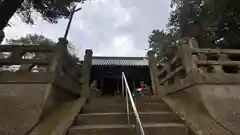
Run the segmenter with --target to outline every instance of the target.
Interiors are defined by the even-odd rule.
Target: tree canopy
[[[165,33],[162,32],[163,35],[171,35],[175,37],[192,37],[196,38],[199,43],[200,47],[204,47],[213,48],[217,47],[224,48],[240,48],[239,43],[240,45],[240,1],[228,0],[172,0],[171,3],[172,11],[170,15],[169,21],[167,25],[167,32]],[[165,39],[171,41],[168,36],[156,36],[160,34],[154,30],[150,38],[154,35],[160,39],[154,40],[154,44],[159,48],[157,49],[161,49],[163,44],[161,40]],[[150,47],[154,49],[152,45],[153,43],[150,43]],[[169,43],[170,46],[173,43]],[[161,52],[165,52],[164,50]]]
[[[170,19],[168,25],[169,29],[176,34],[178,34],[184,37],[186,36],[191,37],[195,37],[198,41],[204,47],[208,47],[217,46],[225,48],[239,48],[238,45],[240,42],[240,23],[239,25],[240,19],[240,1],[228,0],[172,0],[172,5],[176,9],[171,12]]]
[[[54,45],[57,43],[55,42],[54,41],[50,39],[45,37],[46,36],[34,34],[29,34],[27,35],[26,36],[15,39],[7,39],[7,42],[10,44],[17,44],[32,45]]]
[[[149,46],[155,53],[157,57],[157,59],[169,59],[170,56],[171,58],[173,53],[177,48],[177,46],[174,41],[176,40],[176,37],[170,34],[163,31],[157,30],[153,30],[150,36],[149,37]]]
[[[57,43],[51,39],[48,38],[42,35],[33,34],[30,34],[26,35],[26,36],[15,39],[7,39],[7,43],[11,44],[28,45],[46,45],[53,46],[57,45]],[[73,61],[79,61],[79,60],[75,54],[75,49],[73,45],[74,44],[69,43],[67,47],[68,47],[68,51],[72,58],[76,60]]]
[[[86,0],[0,0],[0,30],[4,29],[8,23],[11,17],[16,13],[21,16],[22,20],[27,23],[32,24],[34,23],[34,20],[32,16],[34,12],[36,12],[40,13],[42,17],[46,20],[51,23],[56,23],[59,18],[64,18],[69,17],[73,7],[74,7],[76,3],[82,3]]]
[[[50,39],[42,35],[32,34],[31,34],[26,35],[26,36],[15,39],[7,39],[7,42],[10,44],[28,45],[46,45],[53,46],[57,45],[57,43]],[[78,66],[80,62],[79,58],[75,55],[74,48],[72,44],[69,44],[68,47],[68,51],[66,60],[68,61],[68,68],[73,69],[74,69]],[[28,53],[23,56],[24,57],[29,59],[34,58],[40,59],[44,59],[48,57],[51,58],[52,56],[52,54],[50,53],[44,53],[38,52],[40,53]],[[29,65],[23,65],[19,68],[26,68],[24,67]]]

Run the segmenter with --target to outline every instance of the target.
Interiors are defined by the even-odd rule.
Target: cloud
[[[82,10],[76,13],[74,17],[72,25],[69,33],[68,40],[74,44],[77,50],[78,55],[82,57],[85,49],[93,49],[94,55],[115,56],[145,56],[145,49],[148,48],[148,37],[153,29],[164,29],[169,17],[170,9],[170,0],[98,0],[92,0],[81,6],[82,6]],[[15,38],[26,35],[28,33],[35,33],[44,35],[56,41],[58,38],[63,36],[67,25],[67,20],[61,19],[58,24],[50,24],[45,21],[43,21],[40,17],[36,17],[36,25],[32,26],[27,25],[22,23],[19,18],[13,17],[11,21],[14,25],[14,27],[9,27],[5,29],[6,34],[7,38]]]

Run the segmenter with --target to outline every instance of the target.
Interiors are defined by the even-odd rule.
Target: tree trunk
[[[25,0],[3,0],[2,4],[0,4],[0,31],[4,29],[7,25],[9,21],[16,11],[20,8],[22,3]]]
[[[188,8],[189,4],[189,0],[183,0],[183,1],[182,5],[183,4],[180,10],[181,10],[180,19],[180,33],[182,37],[188,36],[188,27],[187,29],[188,25],[188,20],[189,14],[190,10],[189,12],[189,6]]]

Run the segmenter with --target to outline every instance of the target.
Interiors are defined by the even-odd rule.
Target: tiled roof
[[[93,57],[92,60],[92,65],[96,65],[109,66],[148,66],[148,59],[147,61],[146,57]]]

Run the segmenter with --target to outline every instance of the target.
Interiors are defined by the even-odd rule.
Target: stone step
[[[78,126],[74,126],[69,129],[67,133],[67,135],[134,135],[134,133],[131,127],[132,126],[126,125],[114,125],[110,124],[112,125],[90,125]]]
[[[145,124],[152,123],[159,123],[174,122],[181,122],[181,119],[175,114],[171,112],[140,112],[140,117],[141,121]],[[135,116],[133,114],[133,120],[135,120]]]
[[[119,96],[114,96],[116,97],[106,97],[96,98],[92,98],[89,100],[89,104],[106,104],[110,103],[121,104],[125,103],[125,99],[124,98]]]
[[[135,99],[136,103],[150,103],[148,102],[155,103],[165,103],[162,99],[158,97],[154,97],[142,96],[143,97],[139,97]]]
[[[121,97],[118,96],[114,97],[110,97],[98,98],[94,98],[90,99],[89,104],[99,105],[100,103],[100,105],[103,104],[115,103],[116,104],[125,104],[126,102],[124,97]],[[138,103],[165,103],[161,98],[157,97],[148,97],[142,96],[144,97],[139,97],[134,99],[135,102]]]
[[[83,107],[82,112],[83,113],[101,113],[116,112],[126,112],[126,105],[124,104],[108,103],[106,104],[87,104]]]
[[[74,125],[93,125],[110,124],[127,124],[128,122],[126,113],[88,113],[86,114],[80,114],[76,117],[76,121],[75,119]]]
[[[126,112],[126,104],[117,104],[113,102],[110,102],[106,104],[86,104],[83,108],[82,112],[85,113],[103,113],[122,112]],[[138,112],[152,112],[157,111],[155,112],[164,111],[171,111],[171,110],[167,104],[163,103],[138,103],[136,104]],[[130,105],[130,109],[131,111],[131,107]]]
[[[76,119],[74,124],[79,125],[79,124],[83,125],[87,125],[106,124],[127,124],[128,122],[126,113],[89,113],[87,114],[79,114],[77,118]],[[143,123],[154,123],[173,122],[179,122],[181,121],[179,117],[173,113],[169,112],[140,112],[140,117]],[[132,112],[130,115],[130,121],[132,124],[135,120],[135,117]]]
[[[168,111],[172,111],[168,105],[164,103],[138,103],[136,104],[138,112],[153,112]]]
[[[114,125],[110,124],[112,125],[94,125],[74,126],[69,129],[67,135],[114,135],[135,135],[136,133],[136,129],[134,125],[126,125],[128,124],[122,125]],[[144,130],[146,135],[188,135],[188,131],[185,125],[176,123],[163,123],[159,124],[144,124]]]

